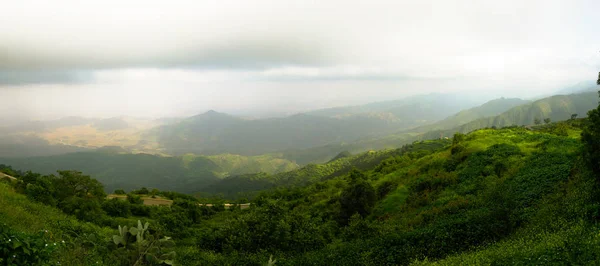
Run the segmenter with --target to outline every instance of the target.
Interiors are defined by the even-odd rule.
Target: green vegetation
[[[475,130],[483,128],[529,125],[536,124],[536,118],[542,120],[546,125],[553,121],[560,121],[567,120],[575,114],[584,116],[588,110],[596,108],[598,104],[597,98],[595,92],[585,92],[585,93],[565,95],[559,95],[541,99],[531,103],[514,107],[509,110],[498,115],[478,119],[450,129],[434,131],[429,132],[428,128],[437,128],[437,124],[418,130],[423,133],[423,138],[433,138],[441,136],[450,136],[456,132],[466,133]]]
[[[229,198],[253,198],[257,192],[274,187],[297,187],[306,185],[344,175],[354,168],[365,170],[374,167],[387,158],[396,154],[406,153],[414,150],[418,150],[422,152],[428,152],[442,148],[450,141],[441,139],[440,141],[425,141],[416,143],[412,145],[406,145],[399,149],[375,151],[370,151],[351,156],[343,156],[324,164],[310,164],[297,170],[270,175],[266,173],[251,174],[228,177],[201,190],[201,195],[219,194]]]
[[[600,263],[600,224],[600,181],[597,177],[597,137],[600,131],[599,109],[590,111],[587,118],[522,127],[489,128],[445,138],[415,142],[398,149],[367,152],[353,155],[346,153],[324,164],[313,164],[288,172],[273,174],[255,174],[227,177],[217,184],[225,197],[240,197],[238,203],[250,200],[250,208],[224,207],[222,199],[211,207],[199,204],[207,201],[182,194],[142,188],[128,193],[126,199],[106,199],[101,184],[89,177],[74,171],[59,171],[57,176],[20,172],[1,165],[0,170],[18,178],[0,183],[0,222],[3,226],[0,236],[13,235],[33,248],[29,251],[1,242],[6,254],[24,256],[17,264],[27,264],[44,260],[52,264],[73,265],[263,265],[325,265],[527,265],[531,264],[572,265],[592,265]],[[149,195],[166,197],[174,200],[170,206],[144,206],[139,197]],[[61,243],[65,245],[46,250],[45,243]],[[241,199],[239,192],[248,193]]]
[[[515,107],[529,103],[529,101],[516,98],[500,98],[487,102],[482,105],[476,107],[461,111],[443,120],[430,125],[418,128],[417,131],[425,132],[435,130],[441,130],[452,129],[458,125],[462,125],[482,118],[496,116]]]
[[[123,189],[127,190],[138,189],[143,186],[186,193],[195,192],[227,176],[259,172],[276,173],[295,169],[297,165],[287,160],[283,159],[278,154],[249,157],[233,155],[206,156],[188,155],[180,157],[167,157],[145,154],[128,154],[119,149],[103,149],[93,152],[87,152],[73,153],[43,157],[11,158],[0,159],[0,163],[8,164],[17,169],[34,171],[46,174],[55,173],[57,169],[76,169],[94,177],[104,184],[107,190]]]

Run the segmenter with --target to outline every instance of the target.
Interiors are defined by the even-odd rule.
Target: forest
[[[0,185],[0,263],[4,265],[289,265],[414,265],[595,264],[599,260],[600,228],[597,222],[600,217],[599,179],[600,143],[600,107],[589,111],[587,118],[577,118],[535,125],[486,128],[446,138],[417,141],[397,149],[357,154],[343,153],[325,164],[311,165],[284,173],[239,176],[231,183],[242,183],[225,198],[206,198],[156,189],[116,190],[117,197],[107,197],[103,184],[82,172],[70,170],[47,175],[17,170],[5,164],[0,171],[9,176]],[[164,205],[146,205],[146,199],[160,199],[169,203]],[[237,192],[252,192],[236,198]],[[244,209],[239,204],[248,202],[250,207]]]

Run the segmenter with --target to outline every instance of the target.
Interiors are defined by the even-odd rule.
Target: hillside
[[[212,111],[186,119],[176,124],[163,126],[148,132],[149,138],[155,138],[168,154],[178,154],[192,153],[201,154],[213,154],[230,153],[246,155],[256,155],[292,149],[300,149],[326,145],[332,143],[349,141],[375,133],[377,129],[387,130],[388,123],[382,120],[363,118],[357,118],[350,120],[345,120],[301,114],[283,118],[276,118],[256,120],[244,120],[225,114]]]
[[[277,187],[292,187],[305,186],[310,184],[345,175],[353,168],[364,170],[370,169],[377,165],[383,160],[390,157],[414,151],[416,150],[426,152],[444,147],[450,141],[446,140],[440,140],[438,141],[426,141],[396,149],[363,152],[355,155],[346,152],[342,152],[344,155],[322,164],[310,164],[299,169],[291,171],[271,175],[266,173],[248,174],[244,175],[232,176],[219,181],[201,190],[201,195],[220,194],[228,198],[247,197],[252,197],[256,192],[267,189]]]
[[[267,155],[256,157],[248,157],[232,155],[224,155],[211,157],[188,155],[181,157],[167,157],[145,154],[137,154],[119,153],[120,149],[103,149],[93,152],[83,152],[41,157],[13,158],[0,158],[0,164],[7,164],[24,171],[29,170],[46,174],[52,174],[59,170],[79,170],[97,179],[103,183],[107,191],[118,189],[130,190],[145,187],[176,191],[186,193],[194,192],[224,177],[235,175],[261,172],[275,173],[294,169],[298,166],[291,162],[274,155]]]
[[[113,244],[109,235],[117,234],[116,225],[134,225],[137,219],[149,221],[154,233],[171,236],[176,243],[170,256],[178,265],[261,265],[274,258],[279,265],[521,265],[539,261],[543,264],[589,265],[599,263],[600,228],[597,223],[600,206],[597,180],[581,159],[581,143],[578,137],[587,120],[579,119],[566,122],[555,123],[532,130],[522,127],[478,130],[466,135],[458,134],[451,140],[434,140],[414,143],[397,150],[364,153],[352,156],[346,153],[325,165],[314,165],[280,175],[271,175],[268,180],[283,181],[275,188],[256,194],[249,208],[245,209],[200,206],[194,198],[166,192],[157,192],[174,200],[171,207],[149,206],[117,199],[108,200],[101,194],[74,194],[79,203],[73,206],[66,204],[73,199],[69,188],[61,182],[78,178],[89,186],[94,183],[76,173],[62,171],[60,178],[50,179],[30,174],[16,176],[18,180],[8,185],[0,183],[0,220],[10,230],[23,232],[23,237],[32,237],[40,230],[48,230],[48,235],[40,238],[41,243],[65,241],[65,245],[43,254],[53,261],[60,259],[62,263],[85,264],[92,260],[101,265],[114,265],[115,261],[132,261],[120,252],[140,252]],[[36,190],[35,186],[48,186],[48,193]],[[79,245],[83,241],[92,241],[93,245]],[[73,216],[62,214],[55,207]],[[76,208],[88,208],[82,213]],[[78,256],[84,251],[90,256]],[[74,228],[77,234],[67,233]]]
[[[572,114],[577,114],[577,117],[586,117],[588,111],[598,106],[597,92],[588,92],[584,93],[565,95],[557,95],[541,99],[530,103],[517,106],[510,109],[498,115],[478,119],[449,129],[441,130],[429,130],[429,128],[444,128],[436,124],[426,127],[415,129],[422,133],[421,138],[433,138],[443,136],[451,136],[456,132],[467,133],[481,128],[529,125],[534,125],[535,119],[539,119],[542,124],[544,119],[548,118],[552,121],[560,121],[570,119]]]
[[[439,132],[436,130],[448,129],[452,129],[458,126],[484,117],[495,116],[516,106],[530,102],[516,98],[500,98],[485,103],[479,106],[464,110],[430,125],[422,126],[399,133],[383,136],[361,138],[355,141],[338,144],[331,144],[323,146],[306,149],[300,149],[284,151],[284,156],[289,159],[297,162],[302,165],[309,163],[320,163],[325,162],[340,152],[345,151],[349,151],[355,153],[363,152],[369,150],[393,149],[414,141],[419,140],[439,137]],[[348,109],[342,108],[335,108],[333,109],[325,109],[321,111],[314,111],[318,114],[327,115],[333,115],[338,113],[349,112],[361,113],[362,107],[357,110],[353,108]],[[448,114],[449,110],[445,110],[437,115],[440,119]],[[426,137],[420,136],[423,132],[429,132],[434,131],[437,133],[427,135]],[[415,110],[406,110],[406,114],[412,114]],[[443,105],[442,99],[437,103]],[[405,106],[409,105],[407,102]]]
[[[400,100],[372,103],[359,106],[348,106],[317,110],[281,118],[246,120],[225,114],[212,111],[188,118],[178,123],[167,125],[148,131],[145,138],[156,140],[167,154],[183,154],[187,153],[206,154],[232,153],[246,155],[255,155],[267,153],[305,150],[330,145],[337,145],[380,137],[402,130],[431,123],[463,109],[472,107],[480,103],[481,99],[455,94],[430,94],[410,97]],[[303,162],[320,160],[322,158],[308,160],[298,159]]]
[[[529,101],[516,98],[501,98],[487,102],[482,105],[476,107],[461,111],[429,126],[425,126],[415,129],[415,131],[425,132],[435,130],[441,130],[454,128],[458,125],[462,125],[476,120],[482,118],[498,115],[515,107],[529,103]]]

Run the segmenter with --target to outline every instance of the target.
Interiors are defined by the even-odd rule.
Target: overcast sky
[[[49,118],[67,115],[98,116],[130,115],[139,116],[164,116],[192,114],[210,109],[235,113],[262,114],[282,112],[292,113],[308,109],[401,98],[410,95],[434,92],[478,92],[490,97],[530,97],[549,93],[578,82],[594,80],[600,70],[600,0],[559,0],[450,1],[446,0],[344,1],[148,1],[21,1],[3,1],[0,11],[0,117]]]

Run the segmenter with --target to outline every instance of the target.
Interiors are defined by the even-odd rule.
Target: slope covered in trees
[[[227,176],[260,172],[275,173],[294,169],[298,166],[276,154],[250,157],[231,155],[223,155],[208,157],[204,156],[188,155],[181,157],[167,157],[145,154],[135,154],[119,153],[122,149],[102,149],[92,152],[82,152],[42,157],[14,158],[0,158],[0,164],[7,164],[24,171],[30,170],[46,174],[53,174],[59,169],[79,170],[101,181],[109,192],[119,188],[128,190],[148,187],[187,193],[194,192]]]
[[[160,265],[160,260],[186,265],[261,265],[275,259],[278,265],[402,265],[529,264],[533,260],[549,264],[596,264],[599,256],[600,230],[597,221],[600,208],[598,181],[586,162],[592,157],[580,151],[587,146],[578,137],[583,128],[587,131],[596,129],[585,118],[547,125],[541,131],[520,127],[479,130],[466,135],[456,134],[453,139],[418,142],[396,151],[382,152],[376,161],[367,164],[335,174],[324,174],[325,178],[312,178],[318,171],[308,174],[309,182],[294,186],[281,186],[259,193],[246,210],[199,206],[197,200],[189,196],[156,192],[174,199],[172,207],[142,206],[131,193],[131,201],[102,199],[101,194],[69,189],[83,182],[90,191],[101,191],[93,180],[76,172],[60,172],[58,177],[15,173],[18,180],[0,185],[0,219],[9,233],[36,243],[60,242],[62,246],[34,253],[51,261],[106,265],[133,265],[137,258],[146,258],[144,265]],[[133,242],[123,245],[123,237],[143,230],[145,222],[149,222],[149,235],[156,240],[168,235],[176,246],[162,245],[149,256],[139,256],[143,243]],[[118,225],[139,228],[137,220],[141,220],[141,229],[125,232],[117,230]],[[10,253],[32,259],[20,250],[7,249]],[[355,157],[344,155],[331,163]],[[49,231],[38,236],[37,232],[44,229]]]
[[[461,111],[440,121],[428,126],[419,127],[416,131],[427,132],[427,131],[449,129],[456,127],[458,125],[462,125],[476,120],[481,118],[499,115],[500,114],[514,107],[529,103],[529,101],[516,98],[502,98],[498,99],[495,99],[476,107]]]
[[[481,128],[529,125],[535,125],[537,120],[539,124],[554,121],[560,121],[569,119],[575,114],[579,117],[585,117],[588,111],[595,108],[598,104],[597,95],[596,91],[583,93],[566,95],[556,95],[538,100],[531,103],[517,106],[498,115],[478,119],[449,129],[428,131],[425,127],[420,131],[424,133],[423,138],[430,138],[442,136],[450,136],[456,132],[467,133]],[[430,127],[437,128],[435,124]]]
[[[279,173],[271,175],[266,173],[262,173],[233,176],[223,179],[201,190],[201,195],[220,194],[228,198],[249,197],[255,196],[256,192],[267,189],[277,187],[294,187],[303,186],[341,176],[347,173],[352,169],[366,170],[372,168],[385,159],[393,156],[411,152],[420,153],[425,153],[442,148],[449,140],[437,140],[435,141],[424,141],[410,145],[406,145],[401,148],[376,151],[372,151],[364,152],[354,155],[347,153],[343,156],[337,157],[326,163],[322,164],[310,164],[293,171]]]

